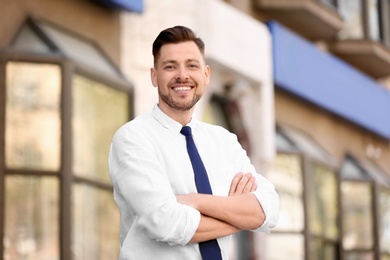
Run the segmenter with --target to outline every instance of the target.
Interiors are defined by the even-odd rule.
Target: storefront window
[[[4,239],[4,260],[25,259],[41,259],[54,260],[59,259],[59,183],[57,177],[43,177],[21,176],[14,175],[6,177],[5,221],[4,226],[5,230]]]
[[[279,221],[277,226],[269,236],[266,242],[267,246],[266,255],[266,259],[280,259],[280,260],[288,258],[295,259],[304,259],[304,238],[303,234],[304,228],[303,182],[302,177],[301,159],[299,155],[281,153],[277,155],[267,176],[267,177],[276,187],[280,200]],[[282,247],[283,250],[277,249]]]
[[[5,216],[0,233],[1,241],[0,246],[0,259],[10,260],[19,259],[33,260],[82,259],[118,259],[119,249],[119,211],[113,199],[111,182],[109,178],[107,161],[111,140],[116,130],[130,119],[131,86],[113,64],[93,42],[38,19],[27,19],[7,50],[0,49],[0,74],[6,77],[0,77],[0,97],[5,97],[5,109],[0,108],[0,118],[6,118],[0,128],[0,140],[5,140],[4,153],[0,146],[0,150],[0,178],[0,216]]]
[[[338,255],[337,248],[333,242],[328,242],[325,240],[317,238],[313,238],[310,240],[309,247],[309,252],[310,258],[308,259],[320,259],[324,260],[331,259],[338,259]]]
[[[101,190],[95,188],[84,184],[74,184],[73,188],[74,200],[72,209],[73,211],[73,230],[72,249],[74,256],[73,260],[94,259],[98,260],[113,259],[118,259],[119,253],[117,249],[119,244],[119,211],[113,199],[111,191]]]
[[[348,252],[344,254],[344,259],[347,260],[373,260],[375,259],[374,254],[373,252]],[[382,259],[380,260],[385,260],[383,259]]]
[[[338,211],[338,184],[336,174],[329,168],[319,164],[314,164],[313,171],[309,176],[310,182],[307,188],[308,196],[308,224],[311,238],[309,242],[310,259],[337,259],[337,246],[336,242],[338,239],[338,225],[337,221],[339,216]]]
[[[342,179],[341,186],[342,217],[343,231],[343,254],[346,260],[377,259],[380,255],[382,259],[390,259],[390,251],[389,247],[390,243],[390,178],[376,165],[367,159],[348,156],[344,161],[341,170],[341,175]]]
[[[303,187],[301,163],[300,157],[296,155],[286,154],[278,154],[268,175],[268,179],[276,186],[280,200],[279,222],[275,230],[282,231],[287,231],[302,232],[304,228],[303,198]]]
[[[372,189],[370,183],[353,182],[343,181],[341,185],[343,212],[343,228],[344,232],[343,237],[343,244],[345,249],[348,250],[359,248],[370,249],[373,245],[373,220],[372,211]]]
[[[338,179],[334,169],[334,159],[317,143],[302,131],[285,126],[278,125],[275,139],[278,153],[267,176],[275,186],[280,198],[280,215],[278,224],[266,238],[265,259],[338,259],[339,229],[338,225],[339,211],[339,204]]]
[[[338,235],[338,228],[337,224],[338,212],[338,184],[335,173],[330,169],[316,163],[313,168],[313,172],[311,175],[312,181],[308,188],[309,200],[308,211],[310,232],[317,237],[322,237],[323,239],[336,240]]]
[[[301,259],[305,259],[304,239],[304,235],[300,233],[292,234],[276,233],[272,233],[268,235],[265,241],[265,259],[279,260],[292,259],[297,260]]]
[[[73,136],[73,170],[76,175],[90,178],[108,183],[110,183],[110,179],[107,171],[108,167],[107,162],[107,158],[112,137],[117,129],[129,119],[129,100],[128,95],[104,84],[76,74],[73,81],[73,116],[72,120]]]
[[[381,187],[380,190],[379,196],[380,218],[380,226],[379,231],[380,248],[381,252],[383,255],[382,259],[390,259],[390,188]],[[387,254],[386,258],[385,254]]]
[[[6,167],[11,169],[20,168],[42,170],[59,170],[60,164],[60,139],[61,135],[60,114],[61,73],[59,65],[22,62],[8,62],[6,66],[6,134],[5,139]]]

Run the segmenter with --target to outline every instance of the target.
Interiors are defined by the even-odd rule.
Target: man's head
[[[190,29],[184,26],[177,26],[168,28],[160,32],[159,34],[153,43],[152,51],[154,59],[154,65],[155,67],[160,54],[161,47],[166,44],[172,44],[190,41],[195,43],[203,57],[205,53],[205,45],[202,39],[196,36],[194,32]]]
[[[204,91],[205,86],[209,84],[210,68],[205,63],[204,54],[205,46],[202,40],[195,35],[191,30],[183,26],[176,26],[165,30],[160,33],[153,44],[154,65],[151,69],[151,79],[154,86],[158,88],[159,100],[159,108],[168,115],[178,121],[186,121],[178,118],[187,118],[191,116],[194,107],[201,97]]]

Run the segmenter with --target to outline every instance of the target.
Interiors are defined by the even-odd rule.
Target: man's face
[[[196,44],[191,41],[174,44],[167,44],[162,46],[155,68],[151,68],[151,75],[153,86],[158,87],[159,99],[159,105],[162,110],[174,111],[187,111],[193,108],[203,94],[204,88],[209,82],[210,68],[204,64],[203,58]]]

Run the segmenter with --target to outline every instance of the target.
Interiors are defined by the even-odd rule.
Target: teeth
[[[174,88],[176,92],[177,91],[186,91],[191,90],[191,87],[188,87],[184,86],[182,87],[176,87]]]

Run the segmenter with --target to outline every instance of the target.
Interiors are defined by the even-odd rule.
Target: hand
[[[229,192],[229,196],[233,196],[238,195],[249,193],[254,191],[257,189],[257,185],[255,182],[255,177],[249,172],[245,174],[244,175],[241,171],[232,180]]]

